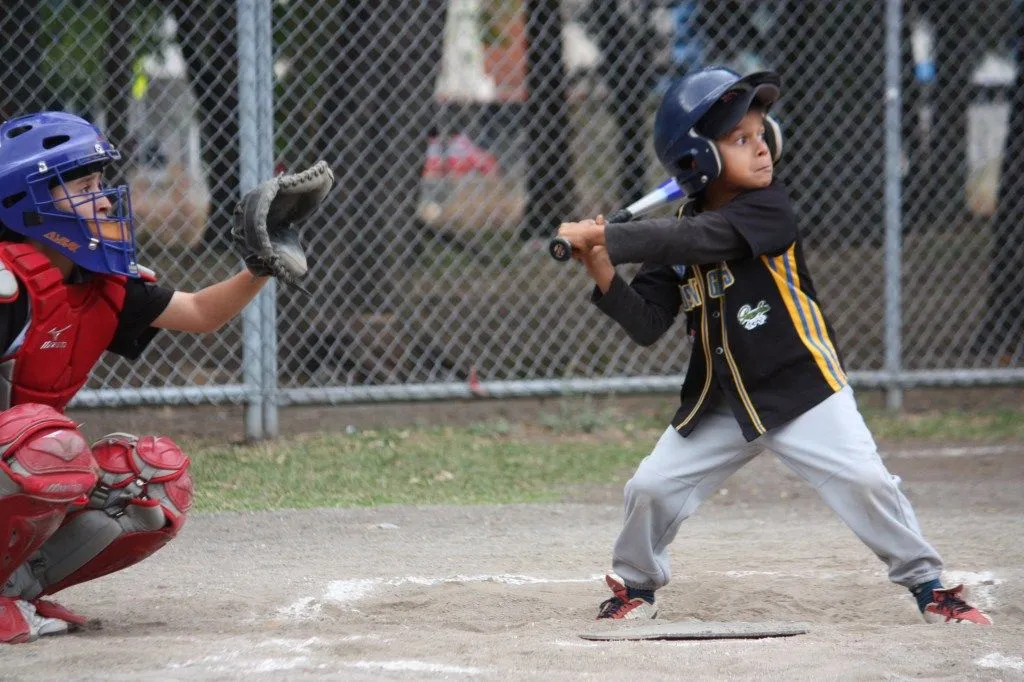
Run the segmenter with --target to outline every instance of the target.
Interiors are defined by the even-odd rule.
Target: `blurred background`
[[[163,284],[193,291],[239,268],[228,239],[231,212],[241,189],[276,172],[300,170],[321,157],[333,166],[338,182],[324,209],[304,230],[311,257],[310,294],[280,287],[221,333],[204,337],[164,333],[139,363],[108,358],[75,403],[80,406],[235,402],[259,407],[248,435],[274,435],[274,412],[279,405],[676,390],[690,349],[682,333],[641,349],[587,302],[591,286],[582,268],[551,261],[545,243],[560,222],[609,212],[638,198],[665,179],[652,152],[650,125],[661,94],[671,79],[703,64],[725,64],[742,73],[768,68],[780,72],[785,87],[776,111],[787,146],[778,172],[795,200],[815,281],[855,384],[886,388],[894,408],[904,387],[1024,383],[1024,156],[1023,3],[1013,0],[656,1],[652,0],[5,0],[0,7],[0,117],[46,109],[65,109],[96,121],[127,156],[119,177],[131,184],[143,264],[156,269]]]

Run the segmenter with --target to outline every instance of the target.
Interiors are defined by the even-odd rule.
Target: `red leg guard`
[[[151,436],[138,438],[124,434],[112,434],[94,445],[93,452],[101,471],[100,481],[90,499],[88,509],[74,512],[41,550],[48,567],[42,580],[43,594],[52,594],[69,586],[97,578],[139,562],[155,552],[176,536],[184,524],[193,499],[193,484],[188,472],[189,460],[171,439]]]
[[[71,504],[84,504],[97,479],[96,466],[89,449],[74,423],[47,405],[23,404],[0,413],[0,587],[58,528]]]
[[[193,499],[193,485],[188,469],[191,461],[169,437],[143,436],[139,438],[128,434],[109,434],[93,446],[93,454],[101,471],[101,479],[89,506],[93,508],[108,506],[112,500],[128,497],[157,500],[168,508],[168,518],[176,533],[184,522],[184,515],[191,507]],[[106,494],[107,500],[101,500],[97,497]]]
[[[46,586],[42,594],[50,595],[73,585],[95,579],[126,568],[143,560],[167,544],[176,534],[169,525],[160,530],[120,534],[93,556],[82,566],[65,577]],[[92,515],[103,514],[97,511],[82,512],[69,520],[68,528],[78,530],[75,522],[81,519],[82,515]],[[86,525],[92,525],[91,521],[85,521]]]
[[[25,495],[17,495],[0,500],[0,540],[5,544],[0,549],[0,587],[27,558],[34,552],[57,530],[65,516],[67,505],[56,506],[51,503],[33,499]]]

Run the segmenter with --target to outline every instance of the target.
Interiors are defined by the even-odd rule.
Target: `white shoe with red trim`
[[[597,619],[615,619],[638,620],[654,619],[658,613],[658,609],[656,605],[641,598],[637,597],[630,599],[625,585],[606,574],[605,580],[607,584],[613,591],[613,596],[601,603]]]
[[[41,636],[68,633],[69,623],[57,618],[46,617],[38,614],[35,606],[31,603],[24,600],[11,597],[0,597],[0,643],[16,644],[33,641]]]

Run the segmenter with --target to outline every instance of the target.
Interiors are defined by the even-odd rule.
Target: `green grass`
[[[483,504],[557,501],[585,486],[620,486],[666,426],[652,413],[625,417],[584,402],[582,408],[563,407],[553,416],[526,425],[499,420],[460,427],[425,427],[307,435],[257,445],[188,444],[196,483],[196,509],[202,511],[368,506],[388,504]],[[895,417],[873,409],[864,413],[875,438],[888,444],[912,441],[913,445],[961,443],[1024,442],[1024,408],[1017,410],[965,412],[947,410]]]
[[[952,410],[933,410],[920,413],[901,415],[892,415],[879,410],[864,410],[865,418],[876,440],[895,441],[905,440],[922,441],[929,443],[972,443],[981,444],[1013,441],[1024,442],[1024,406],[1014,409],[974,411]]]
[[[354,434],[322,434],[293,438],[267,444],[200,447],[191,451],[197,491],[196,505],[199,510],[246,510],[332,506],[369,506],[394,503],[425,504],[458,504],[557,501],[567,485],[613,482],[648,450],[652,438],[644,437],[628,443],[619,438],[537,437],[521,428],[499,423],[469,427],[366,431]]]

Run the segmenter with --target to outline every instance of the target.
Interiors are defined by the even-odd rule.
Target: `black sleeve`
[[[618,323],[634,341],[643,346],[652,345],[671,327],[678,313],[682,300],[675,271],[669,267],[645,264],[628,286],[617,273],[608,291],[603,294],[596,286],[591,299],[600,310]]]
[[[150,325],[166,308],[174,292],[155,284],[136,279],[130,279],[125,283],[126,294],[116,333],[107,350],[132,360],[137,359],[159,330]]]
[[[797,238],[797,223],[788,194],[781,184],[775,182],[768,187],[746,192],[716,211],[732,225],[748,244],[753,256],[776,255],[785,251]]]
[[[605,229],[605,241],[609,256],[613,264],[644,262],[665,265],[700,265],[750,257],[751,253],[748,243],[725,218],[714,211],[679,219],[659,219],[607,225]]]
[[[4,354],[24,328],[28,320],[28,298],[23,285],[19,280],[20,291],[17,298],[13,302],[0,304],[0,357]]]
[[[700,265],[780,253],[797,239],[796,221],[788,195],[780,184],[774,183],[767,188],[745,192],[721,208],[678,219],[662,219],[607,225],[605,229],[605,241],[612,264],[643,262],[665,265]]]

